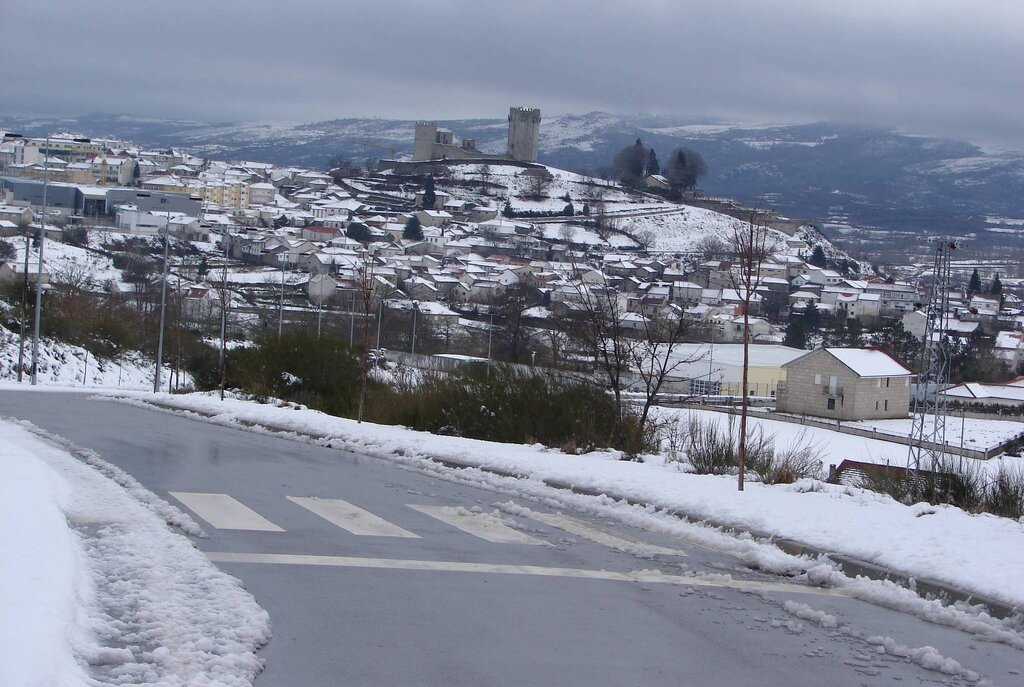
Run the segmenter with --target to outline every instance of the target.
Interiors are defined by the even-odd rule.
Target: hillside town
[[[564,3],[410,2],[82,3],[51,0],[5,5],[0,37],[0,273],[0,687],[262,687],[304,685],[559,687],[722,685],[865,687],[889,684],[989,687],[1021,684],[1024,642],[1024,122],[1018,114],[1024,4],[988,2],[964,12],[948,3]]]
[[[624,332],[642,332],[654,320],[673,319],[684,323],[685,340],[726,346],[744,341],[802,349],[828,343],[867,348],[885,337],[877,334],[898,324],[901,333],[922,339],[930,280],[924,269],[913,282],[899,281],[856,263],[812,227],[695,195],[684,205],[621,184],[546,167],[535,162],[540,112],[511,108],[508,155],[480,154],[469,140],[453,146],[452,134],[428,123],[417,124],[416,160],[378,161],[368,170],[343,160],[327,172],[248,161],[225,162],[199,158],[180,150],[142,150],[127,141],[58,133],[46,138],[25,138],[7,132],[0,147],[0,235],[14,238],[36,230],[45,221],[48,238],[75,237],[83,255],[114,257],[140,238],[158,255],[158,236],[168,232],[177,247],[169,265],[168,288],[188,317],[215,323],[223,297],[234,314],[228,326],[240,336],[312,315],[360,320],[360,329],[376,328],[377,345],[385,310],[408,322],[420,317],[421,341],[385,335],[385,343],[412,352],[498,356],[548,365],[579,364],[585,352],[562,350],[549,332],[579,314],[581,294],[612,294]],[[997,288],[964,285],[951,291],[940,334],[965,345],[985,337],[1001,372],[952,391],[985,405],[1016,397],[997,383],[1011,380],[1024,364],[1024,318],[1020,280],[993,278]],[[763,222],[771,243],[756,264],[757,281],[748,300],[732,244],[737,227]],[[124,298],[154,289],[160,275],[110,270],[85,276],[83,287]],[[670,385],[688,393],[736,394],[738,389],[713,369]],[[524,336],[508,350],[491,345],[484,351],[480,333],[512,319]],[[0,282],[35,276],[35,263],[22,250],[0,265]],[[61,269],[53,262],[43,277],[58,280]],[[777,379],[755,392],[774,397]],[[357,294],[366,292],[372,301],[359,306]],[[645,183],[655,191],[665,176]]]

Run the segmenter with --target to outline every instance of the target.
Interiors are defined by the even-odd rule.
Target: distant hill
[[[684,145],[700,151],[711,169],[701,186],[708,193],[730,196],[752,204],[778,209],[783,214],[842,225],[897,228],[914,232],[965,232],[983,229],[986,217],[1024,218],[1024,154],[989,154],[966,142],[908,135],[880,128],[829,123],[793,125],[744,125],[659,117],[628,116],[594,113],[544,117],[541,128],[540,161],[565,169],[599,173],[618,150],[640,137],[664,159],[675,146]],[[356,162],[411,153],[413,120],[343,119],[314,123],[209,123],[100,115],[55,119],[0,116],[0,126],[32,136],[59,129],[127,138],[146,146],[180,146],[215,159],[248,159],[321,168],[332,155],[341,154]],[[475,138],[480,149],[498,153],[505,149],[507,124],[503,118],[441,121],[459,137]]]

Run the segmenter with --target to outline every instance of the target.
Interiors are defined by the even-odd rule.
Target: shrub
[[[285,332],[282,336],[268,335],[258,340],[256,346],[231,350],[227,362],[227,384],[241,389],[259,398],[275,397],[300,403],[332,414],[345,416],[353,414],[357,406],[360,370],[360,361],[356,354],[341,340],[326,337],[318,339],[313,332]]]
[[[984,491],[984,510],[994,514],[1017,519],[1024,516],[1024,470],[1019,466],[1010,466],[1002,462]]]
[[[729,474],[737,468],[738,462],[737,448],[733,430],[733,416],[729,416],[724,428],[717,418],[705,419],[691,414],[688,419],[688,429],[689,437],[687,449],[688,460],[697,474]]]
[[[614,400],[603,391],[592,386],[535,375],[524,375],[505,365],[493,365],[489,372],[484,368],[464,368],[450,374],[430,376],[413,388],[375,387],[367,399],[367,419],[385,424],[398,424],[435,433],[513,443],[539,442],[553,447],[590,450],[610,445],[616,410]],[[626,438],[621,445],[612,447],[631,452],[644,444],[638,422],[631,422],[632,413],[626,413]]]
[[[767,484],[790,484],[804,478],[821,478],[823,466],[822,453],[820,446],[811,443],[805,428],[790,445],[780,448],[774,444],[774,435],[771,443],[758,442],[757,449],[749,455],[749,468],[761,482]]]

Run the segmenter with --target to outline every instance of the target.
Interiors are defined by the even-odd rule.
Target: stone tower
[[[530,162],[536,162],[539,136],[539,128],[541,117],[539,109],[534,109],[518,107],[510,107],[508,119],[508,157],[514,160]]]
[[[433,147],[436,141],[437,129],[439,128],[435,122],[419,121],[415,125],[415,131],[413,157],[413,161],[422,161],[431,160],[433,156]]]

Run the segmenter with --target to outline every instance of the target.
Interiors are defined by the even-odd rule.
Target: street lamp
[[[40,237],[38,263],[36,283],[35,318],[32,349],[32,365],[31,382],[33,386],[37,385],[38,373],[38,350],[40,334],[42,295],[42,279],[46,228],[47,202],[47,196],[49,173],[49,136],[46,136],[46,149],[44,153],[44,180],[42,204],[42,215],[40,229]]]
[[[166,298],[169,262],[169,235],[170,209],[167,208],[167,219],[164,232],[164,245],[160,311],[157,354],[156,355],[153,392],[158,393],[160,388],[166,308]],[[167,204],[169,200],[165,197],[161,197],[160,204]]]

